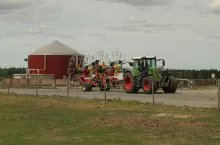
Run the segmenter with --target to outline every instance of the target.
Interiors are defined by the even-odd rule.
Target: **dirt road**
[[[162,103],[170,105],[184,106],[199,107],[217,107],[217,89],[207,90],[209,89],[205,90],[179,90],[174,94],[166,94],[161,91],[158,91],[155,95],[155,102],[158,103]],[[133,100],[137,100],[141,102],[152,102],[152,95],[148,95],[141,92],[137,94],[127,94],[124,92],[115,91],[111,90],[113,91],[107,92],[107,99],[110,99],[119,98],[126,101]],[[96,98],[101,99],[105,98],[104,97],[104,92],[102,92],[98,90],[94,90],[91,92],[82,92],[81,90],[77,89],[71,89],[69,93],[70,97],[78,97],[90,99]],[[43,95],[54,96],[54,95],[61,96],[66,96],[67,94],[67,89],[65,88],[61,88],[57,89],[39,89],[38,93],[39,95]],[[35,95],[37,90],[33,89],[10,89],[11,94],[12,93],[21,94],[31,94]],[[0,92],[7,92],[7,89],[0,89]]]

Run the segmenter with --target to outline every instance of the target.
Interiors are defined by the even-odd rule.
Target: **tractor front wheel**
[[[168,82],[168,87],[163,87],[163,91],[166,93],[175,93],[177,89],[177,81],[176,80],[173,76],[169,76],[168,78],[169,84]]]
[[[142,84],[142,88],[144,92],[144,93],[148,94],[152,94],[153,91],[153,89],[155,94],[158,89],[158,84],[155,79],[151,76],[147,76],[143,78]]]
[[[139,90],[137,86],[137,82],[138,82],[136,77],[135,77],[129,72],[128,72],[124,74],[123,82],[124,88],[126,93],[137,93],[138,91]]]

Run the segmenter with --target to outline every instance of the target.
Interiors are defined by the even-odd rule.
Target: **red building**
[[[54,74],[55,78],[58,79],[63,79],[63,78],[68,76],[68,66],[70,58],[73,57],[81,63],[83,63],[83,55],[67,46],[63,44],[58,41],[55,41],[35,51],[31,54],[28,57],[28,74]]]

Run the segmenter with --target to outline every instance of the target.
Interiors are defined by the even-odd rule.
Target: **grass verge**
[[[124,102],[117,100],[108,100],[107,104],[100,100],[96,99],[92,100],[87,100],[76,98],[52,97],[16,95],[12,95],[8,96],[4,94],[0,94],[0,145],[7,145],[61,145],[77,144],[90,145],[92,144],[109,145],[115,144],[120,145],[138,145],[155,144],[159,145],[186,144],[220,144],[220,116],[216,109],[211,109],[169,106],[165,105],[154,105],[147,103],[141,103],[136,101]]]

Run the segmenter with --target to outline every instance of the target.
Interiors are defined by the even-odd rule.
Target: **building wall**
[[[69,56],[63,55],[64,56],[54,55],[47,55],[46,58],[46,70],[44,70],[45,66],[45,56],[43,55],[29,55],[28,58],[28,69],[40,69],[39,73],[42,74],[54,74],[56,79],[63,79],[64,74],[66,77],[68,74],[68,69],[69,59],[73,56]],[[31,74],[35,74],[38,72],[36,71],[31,70],[29,73]],[[80,57],[79,55],[78,57]]]

